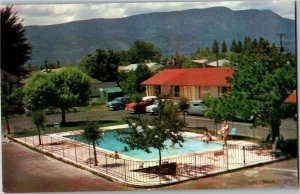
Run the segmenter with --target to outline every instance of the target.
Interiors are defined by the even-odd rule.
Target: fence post
[[[124,161],[124,169],[125,181],[126,183],[126,161],[127,160],[123,159]]]
[[[108,175],[107,162],[107,154],[105,154],[105,160],[106,168],[106,172]]]
[[[63,158],[64,156],[64,140],[62,140],[63,153]]]
[[[33,142],[32,140],[33,144],[32,142],[33,146],[35,145],[34,142],[34,136],[31,137],[33,137]]]
[[[74,144],[75,150],[75,160],[77,164],[77,155],[76,148],[76,144]]]
[[[89,157],[88,162],[89,160],[90,167],[91,169],[91,162],[92,164],[90,153],[90,143],[89,145]]]
[[[242,149],[243,151],[243,159],[244,167],[246,165],[245,152],[245,147],[244,145]]]
[[[227,145],[226,148],[226,158],[227,162],[226,160],[227,167],[227,170],[229,170],[229,149]]]
[[[51,150],[53,154],[53,146],[52,141],[52,137],[50,137],[51,143]]]
[[[197,173],[196,162],[196,153],[194,156],[194,160],[195,164],[194,162],[195,173],[195,177],[197,177]]]

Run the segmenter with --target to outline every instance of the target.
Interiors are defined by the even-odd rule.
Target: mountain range
[[[269,10],[246,10],[234,11],[225,7],[214,7],[203,9],[191,9],[182,11],[162,12],[149,13],[114,19],[93,19],[77,21],[62,24],[35,26],[26,26],[26,37],[33,47],[32,56],[28,63],[39,65],[43,64],[45,60],[55,63],[58,59],[61,64],[68,63],[75,63],[86,55],[95,53],[95,50],[99,48],[105,49],[110,48],[117,50],[125,50],[131,47],[135,40],[142,40],[153,43],[156,47],[160,49],[166,58],[177,53],[189,55],[194,52],[199,48],[211,47],[214,39],[217,39],[220,44],[224,39],[229,49],[233,39],[243,41],[245,37],[256,38],[262,37],[279,46],[279,33],[284,34],[283,39],[283,45],[287,50],[295,52],[295,20],[288,19],[284,18]]]

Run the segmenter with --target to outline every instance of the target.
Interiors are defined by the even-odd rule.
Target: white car
[[[150,113],[155,114],[158,112],[159,100],[155,100],[153,104],[149,106],[146,107],[146,112]]]
[[[195,101],[190,101],[189,103],[189,107],[187,111],[188,114],[193,115],[203,115],[203,105],[202,107],[203,100],[193,100]]]

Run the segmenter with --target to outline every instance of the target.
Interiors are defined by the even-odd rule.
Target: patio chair
[[[232,137],[237,135],[237,128],[232,128],[229,134],[228,133],[228,137]]]

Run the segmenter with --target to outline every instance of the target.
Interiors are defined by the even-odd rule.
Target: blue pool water
[[[134,158],[138,160],[149,160],[158,159],[158,150],[150,147],[151,153],[147,153],[142,150],[132,150],[124,151],[125,144],[119,141],[115,138],[116,131],[115,130],[105,131],[103,138],[97,146],[97,147],[108,150],[113,151],[117,151],[121,154]],[[170,141],[168,140],[163,143],[166,145],[166,150],[165,148],[162,152],[162,157],[164,158],[165,157],[177,155],[183,155],[191,153],[209,150],[222,149],[223,146],[221,144],[210,142],[212,143],[205,143],[199,140],[192,139],[188,138],[184,138],[184,140],[183,147],[181,147],[177,144],[176,143],[174,147],[170,147]],[[73,139],[78,141],[85,142],[81,137],[80,135],[77,135],[73,136],[64,136],[67,138]]]

